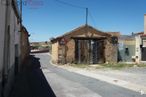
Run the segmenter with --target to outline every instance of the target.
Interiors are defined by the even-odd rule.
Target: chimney
[[[144,14],[144,34],[146,34],[146,14]]]

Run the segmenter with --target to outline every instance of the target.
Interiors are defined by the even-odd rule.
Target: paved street
[[[51,65],[50,60],[51,62],[51,59],[49,55],[44,53],[45,54],[41,53],[43,54],[35,54],[35,57],[40,58],[40,60],[41,68],[46,78],[52,89],[57,97],[146,97],[146,95],[142,95],[138,92],[133,91],[117,86],[92,78],[81,75],[59,68],[56,66]]]

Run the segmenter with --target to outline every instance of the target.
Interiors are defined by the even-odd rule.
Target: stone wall
[[[71,39],[66,45],[66,62],[69,63],[73,63],[75,59],[75,43],[73,39]]]
[[[111,41],[111,39],[107,39],[106,41],[105,39],[105,62],[108,63],[116,63],[117,61],[117,46],[118,48],[117,44],[113,44]]]
[[[29,38],[28,40],[29,35],[25,28],[23,28],[21,32],[21,62],[22,64],[29,55],[30,51]]]
[[[96,48],[99,49],[103,49],[103,51],[102,56],[99,56],[103,58],[100,60],[103,64],[103,62],[117,62],[117,44],[112,44],[112,40],[111,42],[112,37],[111,35],[105,32],[100,31],[95,29],[94,28],[87,25],[85,25],[73,30],[72,31],[65,34],[52,40],[52,51],[53,49],[52,53],[53,61],[57,61],[58,59],[58,62],[65,63],[74,63],[75,61],[75,43],[74,39],[76,38],[77,39],[86,39],[91,40],[96,39],[100,41],[101,40],[105,41],[101,48]],[[59,42],[63,37],[65,39],[67,43],[65,45],[61,45],[57,44],[56,43],[55,41]],[[85,48],[84,52],[82,52],[84,56],[90,56],[88,54],[88,52],[89,50]],[[89,58],[87,60],[90,58],[87,57],[86,58]],[[63,62],[61,61],[64,60]],[[83,51],[82,49],[81,51]]]
[[[58,62],[58,58],[59,54],[58,56],[58,50],[59,46],[58,42],[54,42],[56,43],[52,43],[52,53],[51,51],[52,59],[53,63],[57,63]]]

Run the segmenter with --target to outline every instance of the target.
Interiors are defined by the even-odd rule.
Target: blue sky
[[[48,38],[55,37],[56,37],[72,30],[73,29],[85,24],[85,10],[84,8],[72,7],[72,6],[60,3],[55,0],[23,0],[26,1],[33,1],[33,3],[29,4],[23,4],[23,23],[31,35],[30,39],[31,43],[33,41],[46,41],[50,39]],[[87,8],[85,7],[89,7],[89,18],[88,24],[96,28],[97,29],[104,31],[117,31],[122,33],[120,34],[130,34],[133,32],[138,32],[143,31],[144,21],[144,15],[146,12],[146,0],[59,0],[73,5],[75,5]],[[40,1],[37,4],[36,1]]]

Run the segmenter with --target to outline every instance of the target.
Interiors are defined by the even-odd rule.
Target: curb
[[[122,80],[116,78],[110,77],[103,75],[96,74],[90,71],[86,70],[81,70],[81,69],[69,66],[69,68],[67,67],[59,66],[55,64],[52,63],[52,60],[50,60],[50,64],[56,67],[64,69],[68,71],[83,75],[89,77],[97,79],[101,81],[102,81],[115,85],[125,88],[131,90],[135,91],[140,93],[141,95],[146,94],[146,87],[145,87],[141,85],[133,84],[130,82],[129,82]],[[48,52],[47,54],[52,57]]]

